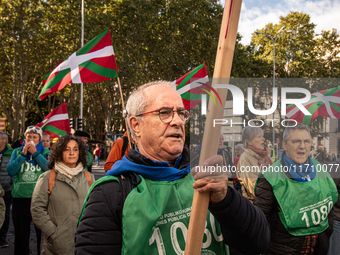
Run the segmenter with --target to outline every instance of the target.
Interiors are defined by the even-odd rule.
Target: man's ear
[[[282,141],[282,147],[286,152],[287,148],[286,141]]]
[[[140,128],[140,124],[141,124],[139,119],[136,118],[138,117],[133,116],[129,118],[129,122],[130,128],[133,130],[131,130],[134,134],[136,138],[139,137],[140,137],[140,132],[141,132]]]

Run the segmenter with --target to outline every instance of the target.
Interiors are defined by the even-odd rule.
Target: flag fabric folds
[[[289,105],[287,108],[287,113],[286,117],[296,120],[298,123],[302,123],[306,125],[310,125],[310,124],[316,117],[321,116],[333,118],[340,119],[340,87],[336,87],[334,88],[328,89],[313,93],[310,100],[302,105],[312,114],[310,115],[305,115],[294,105]]]
[[[77,51],[72,54],[69,58],[62,62],[49,74],[43,78],[44,86],[38,98],[39,102],[49,95],[62,89],[69,83],[84,83],[104,81],[113,78],[118,77],[118,73],[113,48],[110,33],[107,28],[103,33],[93,39]]]
[[[217,96],[222,106],[221,99],[215,90],[210,86],[206,67],[205,62],[191,71],[173,82],[175,85],[177,90],[181,96],[185,109],[189,110],[201,102],[201,94],[207,94],[216,102],[213,96],[210,92],[212,90]]]
[[[43,120],[43,121],[36,125],[36,126],[41,128],[43,132],[50,135],[50,138],[53,138],[65,135],[71,132],[66,104],[67,103],[63,102],[64,103],[57,107],[48,114]]]
[[[0,131],[4,131],[5,128],[6,118],[0,118]]]

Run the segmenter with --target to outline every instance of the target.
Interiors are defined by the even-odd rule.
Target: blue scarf
[[[36,161],[32,158],[32,155],[28,152],[27,151],[26,157],[26,161],[33,164],[35,166],[37,165]],[[41,154],[43,153],[44,149],[42,142],[42,141],[36,146],[35,146],[38,152]],[[22,150],[25,145],[25,141],[23,141],[23,143],[21,147],[21,152]]]
[[[1,157],[0,158],[2,157],[2,154],[3,156],[8,149],[6,145],[5,148],[0,154]]]
[[[283,157],[283,161],[284,165],[288,167],[290,175],[292,176],[295,181],[302,182],[306,182],[311,181],[315,178],[316,174],[315,168],[310,156],[308,158],[306,164],[302,165],[297,164],[289,158],[284,154]]]
[[[224,148],[222,148],[216,152],[219,153],[223,151],[227,152],[228,151]]]
[[[106,176],[111,175],[117,176],[126,172],[131,171],[141,175],[145,178],[149,179],[153,181],[173,181],[179,179],[185,175],[190,174],[190,164],[186,167],[182,169],[178,169],[179,164],[182,157],[182,155],[176,159],[175,167],[170,167],[169,162],[158,161],[154,161],[158,166],[150,166],[138,164],[130,161],[124,156],[122,160],[116,162],[112,167],[106,174]]]

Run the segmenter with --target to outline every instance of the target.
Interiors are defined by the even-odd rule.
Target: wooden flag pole
[[[213,87],[219,82],[224,84],[229,83],[231,69],[236,40],[238,23],[241,9],[242,0],[226,0],[223,15],[218,46],[215,64],[212,86]],[[210,192],[200,193],[195,190],[193,200],[191,214],[189,224],[185,250],[185,255],[197,255],[201,254],[201,250],[210,196]],[[222,106],[214,104],[213,100],[209,100],[205,126],[202,143],[199,165],[202,166],[204,161],[208,158],[215,155],[218,149],[218,142],[220,134],[221,125],[217,125],[213,126],[214,119],[222,119],[223,117],[224,107],[227,95],[227,89],[216,89],[222,101]],[[224,79],[222,83],[222,78]]]
[[[118,84],[121,98],[122,104],[122,108],[124,112],[125,109],[124,100],[121,87],[120,80],[118,76],[117,78]],[[128,140],[130,148],[132,148],[131,144],[131,140],[129,130],[127,121],[127,117],[124,117],[127,133]]]

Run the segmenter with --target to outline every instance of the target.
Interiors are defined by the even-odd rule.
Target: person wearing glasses
[[[7,166],[7,173],[11,176],[15,177],[12,189],[13,202],[12,207],[12,213],[15,237],[14,250],[14,255],[28,255],[29,253],[30,225],[32,221],[32,217],[30,211],[32,194],[39,176],[45,171],[48,170],[47,164],[48,164],[47,156],[49,155],[49,150],[43,147],[42,140],[42,131],[39,127],[29,126],[24,133],[24,141],[22,146],[13,150],[9,164]],[[39,255],[40,253],[40,243],[41,231],[36,227],[35,227],[37,239],[37,249]]]
[[[317,161],[309,156],[312,142],[309,127],[302,124],[297,124],[296,126],[288,127],[284,130],[282,144],[284,151],[282,158],[277,161],[269,168],[260,174],[256,184],[254,205],[258,206],[265,214],[271,226],[271,240],[266,254],[327,254],[329,246],[329,240],[332,233],[333,225],[333,214],[332,207],[337,202],[338,193],[335,185],[330,175],[324,167]]]
[[[205,240],[202,247],[203,254],[224,254],[225,243],[236,246],[245,253],[261,253],[265,251],[269,240],[269,225],[262,212],[228,185],[228,180],[222,174],[221,178],[202,178],[201,172],[193,171],[194,177],[190,174],[190,151],[184,147],[185,137],[185,125],[189,119],[189,112],[184,107],[181,96],[173,87],[172,82],[158,81],[143,85],[135,90],[130,96],[126,105],[128,124],[137,147],[129,150],[128,156],[116,162],[106,175],[94,183],[84,203],[84,207],[76,233],[75,240],[75,254],[183,254],[193,198],[194,188],[199,192],[210,192],[210,202],[205,233]],[[215,155],[204,162],[211,166],[222,165],[222,159],[221,155]]]

